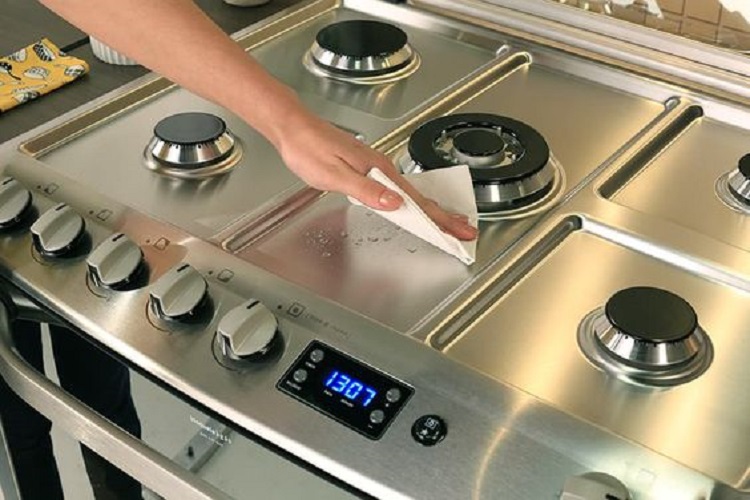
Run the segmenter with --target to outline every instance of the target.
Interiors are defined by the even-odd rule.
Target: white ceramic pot
[[[119,53],[107,45],[92,37],[90,37],[90,42],[93,53],[97,58],[106,63],[117,65],[138,65],[137,62]]]

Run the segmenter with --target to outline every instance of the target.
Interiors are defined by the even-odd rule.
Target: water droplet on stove
[[[390,241],[392,239],[389,235],[388,237],[383,237],[383,241],[386,242]]]
[[[341,230],[340,235],[342,238],[346,238],[348,237],[348,233],[346,231],[342,231]]]
[[[369,217],[372,216],[372,212],[368,211],[364,213],[366,214],[365,215]]]
[[[416,253],[417,249],[418,248],[408,248],[407,250],[411,253]]]
[[[325,258],[327,258],[331,256],[331,253],[329,252],[325,252],[321,255]]]
[[[378,242],[379,240],[379,238],[378,237],[370,236],[369,238],[368,236],[368,241],[371,242]]]

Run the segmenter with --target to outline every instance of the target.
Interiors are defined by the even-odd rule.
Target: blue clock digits
[[[339,371],[333,370],[325,381],[325,387],[330,389],[335,392],[341,394],[346,398],[366,408],[377,395],[377,391],[371,387],[352,377]]]

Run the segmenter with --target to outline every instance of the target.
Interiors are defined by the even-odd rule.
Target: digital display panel
[[[339,351],[319,342],[315,341],[308,346],[276,385],[280,390],[300,400],[319,411],[372,439],[378,439],[413,393],[413,389],[402,382]]]
[[[325,381],[325,386],[337,393],[342,394],[348,399],[363,407],[367,407],[377,395],[378,391],[364,384],[357,379],[337,370],[333,370]]]

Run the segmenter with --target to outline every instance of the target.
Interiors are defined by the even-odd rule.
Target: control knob
[[[49,257],[68,257],[82,242],[86,234],[84,219],[66,204],[61,203],[46,212],[35,221],[31,228],[34,246],[40,254]]]
[[[271,352],[278,335],[278,321],[271,311],[256,299],[251,299],[231,310],[223,317],[218,326],[217,331],[218,338],[223,354],[232,359],[254,361],[261,360]]]
[[[14,229],[25,217],[29,213],[32,206],[32,197],[30,192],[18,182],[14,179],[9,177],[0,178],[0,230]]]
[[[139,246],[120,232],[103,241],[91,254],[87,260],[89,272],[96,284],[115,290],[121,290],[132,286],[134,281],[141,273],[144,267],[143,253]]]
[[[597,472],[591,472],[576,476],[569,477],[566,481],[559,500],[631,500],[630,493],[623,483],[616,478],[608,474]]]
[[[200,316],[200,312],[204,310],[208,303],[208,285],[202,275],[189,264],[183,263],[174,268],[162,276],[154,285],[150,292],[150,298],[153,309],[162,319],[188,322],[197,320]]]

